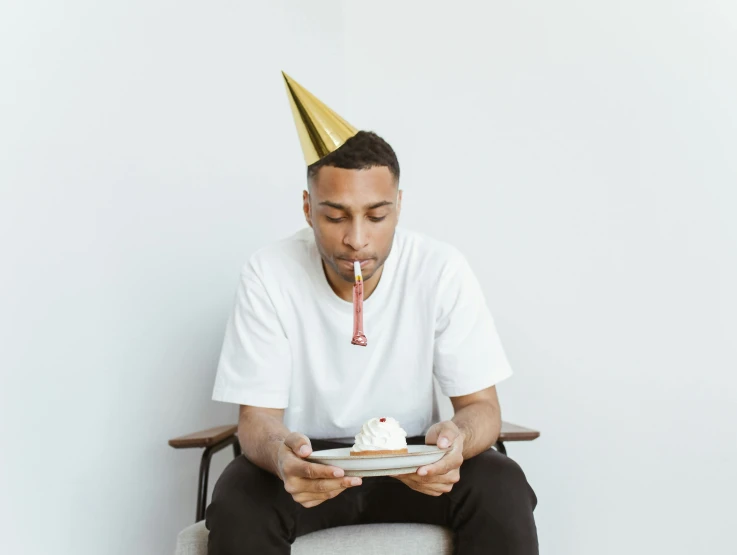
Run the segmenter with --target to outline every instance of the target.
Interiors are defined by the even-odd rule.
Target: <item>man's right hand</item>
[[[361,485],[361,479],[356,477],[352,478],[344,476],[344,471],[337,467],[313,463],[303,460],[312,453],[310,441],[306,436],[298,433],[290,433],[279,447],[277,455],[277,470],[279,477],[283,480],[286,491],[291,494],[294,500],[307,508],[312,508],[327,500],[335,497],[348,488]]]

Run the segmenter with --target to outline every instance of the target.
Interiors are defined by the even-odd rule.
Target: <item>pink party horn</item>
[[[363,331],[363,283],[360,262],[354,260],[354,268],[355,280],[353,292],[354,323],[353,330],[353,337],[351,343],[354,345],[367,346],[367,339]]]

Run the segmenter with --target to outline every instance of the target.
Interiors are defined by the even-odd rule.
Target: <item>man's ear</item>
[[[402,190],[398,190],[397,199],[397,218],[398,220],[401,213],[402,201]]]
[[[309,193],[306,189],[303,193],[303,210],[306,221],[311,228],[312,226],[312,219],[310,199]]]

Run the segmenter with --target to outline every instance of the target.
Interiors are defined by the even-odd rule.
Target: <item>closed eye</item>
[[[326,219],[330,222],[334,223],[338,223],[342,222],[345,218],[341,217],[337,218],[333,218],[328,216],[326,216]]]
[[[386,217],[387,216],[384,216],[380,217],[369,217],[369,220],[373,222],[379,222],[383,221]]]

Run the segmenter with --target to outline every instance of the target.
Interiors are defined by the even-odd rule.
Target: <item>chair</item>
[[[369,524],[339,527],[316,532],[297,538],[292,547],[292,555],[336,555],[346,553],[357,555],[382,555],[399,552],[397,547],[401,545],[401,553],[409,555],[450,555],[452,551],[452,533],[447,529],[439,526],[424,524],[401,523],[397,524]],[[169,445],[177,449],[196,448],[203,449],[200,466],[195,523],[180,532],[177,539],[176,555],[207,555],[207,544],[208,532],[204,524],[210,463],[213,454],[232,445],[234,456],[239,456],[241,452],[236,433],[237,425],[227,425],[213,428],[169,440]],[[531,441],[541,436],[539,431],[503,422],[499,438],[494,447],[501,453],[506,454],[505,443],[519,441]]]

